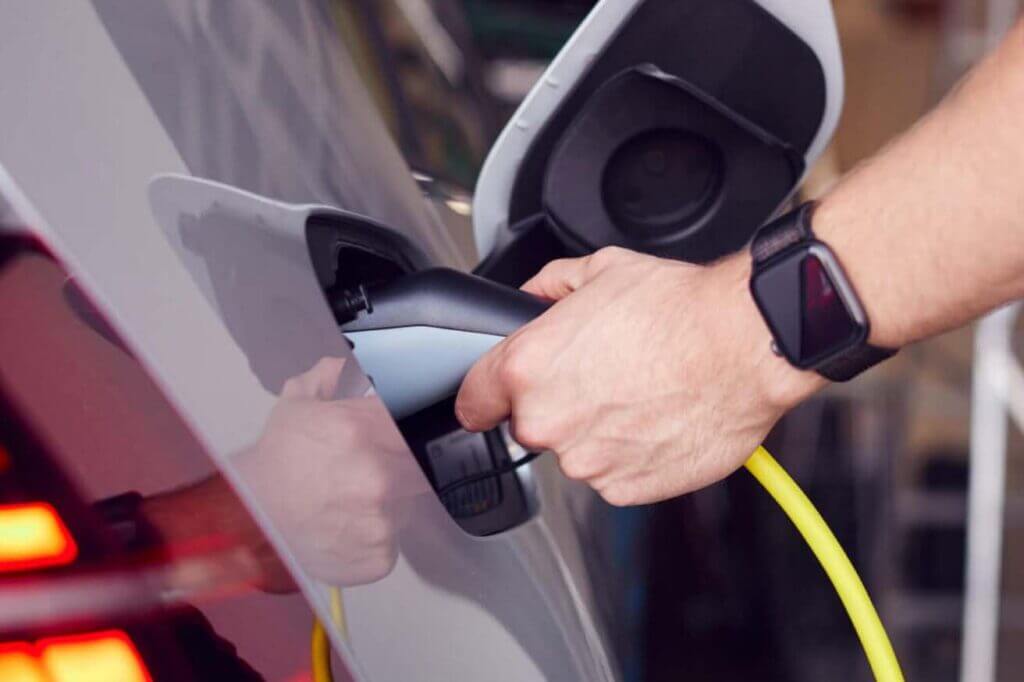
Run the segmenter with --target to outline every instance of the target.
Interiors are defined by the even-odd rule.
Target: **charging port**
[[[514,470],[531,455],[512,443],[500,428],[481,435],[464,431],[455,417],[453,389],[445,388],[445,375],[430,376],[429,386],[440,385],[443,392],[416,402],[416,411],[403,412],[388,400],[389,388],[397,384],[408,394],[416,372],[407,367],[395,378],[388,370],[431,352],[426,341],[411,334],[404,336],[414,341],[408,346],[388,347],[374,359],[364,353],[374,349],[374,323],[380,322],[385,336],[402,327],[437,327],[455,335],[459,328],[473,336],[503,336],[543,311],[547,305],[525,295],[465,274],[430,267],[427,257],[401,234],[358,215],[332,213],[312,216],[307,222],[306,234],[310,255],[320,286],[339,326],[345,331],[365,372],[388,404],[406,442],[449,514],[464,531],[475,536],[491,535],[514,528],[530,518],[532,506],[527,473]],[[379,312],[374,316],[374,301],[380,303]],[[425,361],[414,363],[420,367],[431,364]]]
[[[387,284],[411,272],[429,267],[430,263],[426,254],[403,235],[364,216],[339,211],[312,215],[306,224],[306,239],[315,273],[339,324],[351,321],[365,307],[365,290]]]

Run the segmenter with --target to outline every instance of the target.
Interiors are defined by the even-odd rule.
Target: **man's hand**
[[[309,575],[333,585],[350,586],[372,583],[389,575],[398,557],[397,535],[406,517],[410,500],[430,494],[430,487],[383,403],[376,396],[336,399],[346,360],[326,356],[308,371],[287,380],[258,443],[234,456],[232,463]],[[166,554],[186,556],[212,541],[224,545],[213,558],[220,572],[269,592],[288,592],[297,589],[289,573],[227,481],[218,474],[186,487],[150,497],[142,504],[147,520],[160,532]],[[194,579],[194,572],[185,572],[184,579]]]
[[[473,367],[462,387],[455,407],[461,423],[470,430],[485,430],[510,417],[513,437],[527,448],[553,450],[566,476],[588,482],[611,504],[624,505],[654,502],[700,488],[720,480],[742,465],[781,415],[824,383],[816,374],[797,371],[770,351],[771,338],[748,293],[749,259],[743,254],[704,268],[609,247],[587,257],[554,261],[522,287],[529,293],[558,301],[549,311],[502,342]]]
[[[235,462],[246,483],[255,491],[270,519],[288,540],[301,565],[314,577],[331,584],[347,586],[365,584],[382,579],[392,571],[398,554],[397,537],[411,500],[430,493],[429,485],[387,410],[377,396],[334,399],[346,360],[324,357],[310,370],[286,381],[259,442],[248,451],[239,454]]]
[[[523,288],[559,301],[548,312],[497,347],[474,367],[462,387],[457,407],[464,426],[485,429],[511,414],[514,434],[526,446],[554,450],[566,475],[588,481],[613,503],[628,504],[662,499],[715,482],[742,464],[780,415],[824,383],[816,374],[796,371],[769,351],[770,339],[747,290],[749,256],[745,253],[706,267],[695,267],[611,249],[586,258],[554,262]],[[1024,19],[936,110],[847,177],[822,200],[814,216],[814,233],[835,251],[871,319],[871,344],[896,348],[958,326],[1009,301],[1024,297],[1024,192],[1024,140],[1020,123],[1024,105]]]

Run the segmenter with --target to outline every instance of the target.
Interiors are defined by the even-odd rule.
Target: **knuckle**
[[[324,356],[319,359],[310,370],[310,373],[319,374],[319,373],[336,371],[341,369],[345,365],[345,360],[342,358],[330,356]]]
[[[347,586],[357,586],[372,583],[380,580],[390,574],[396,565],[398,556],[397,548],[393,548],[374,552],[359,557],[357,561],[351,562],[346,566],[344,571],[333,580]]]
[[[514,440],[528,450],[541,450],[550,448],[552,444],[551,434],[545,424],[532,420],[513,419],[510,428],[511,434]]]
[[[596,252],[595,251],[595,256],[606,260],[616,259],[629,252],[625,248],[618,246],[612,245],[603,247]]]
[[[548,262],[540,270],[537,276],[543,278],[550,277],[564,270],[569,265],[570,265],[573,259],[567,258],[559,258]]]
[[[567,455],[559,458],[559,465],[564,475],[568,478],[579,481],[585,481],[592,477],[593,469],[588,463],[586,459],[577,455]]]
[[[311,414],[314,414],[332,424],[338,423],[343,424],[349,424],[358,422],[359,412],[353,408],[353,404],[350,400],[346,400],[328,401],[322,401],[310,402],[308,408]]]
[[[318,436],[331,447],[347,449],[360,446],[367,440],[364,435],[363,429],[360,424],[348,419],[337,419],[334,413],[326,410],[320,412],[316,412],[309,415],[310,425],[307,434]]]
[[[378,517],[369,522],[366,529],[366,542],[372,546],[383,547],[389,547],[394,536],[394,531],[389,520],[383,517]]]
[[[526,336],[520,336],[508,341],[500,370],[501,379],[514,391],[523,389],[530,385],[536,374],[536,364],[534,360],[532,351],[527,350],[529,343],[523,341]]]
[[[378,475],[367,476],[361,483],[361,487],[364,499],[371,507],[378,508],[383,506],[388,500],[390,496],[390,487],[386,476]]]
[[[394,568],[397,562],[398,554],[396,547],[391,547],[379,553],[379,555],[373,558],[370,562],[369,570],[375,580],[378,580],[390,574]]]
[[[285,396],[294,396],[300,393],[302,386],[301,376],[293,376],[284,381],[281,390],[281,394]]]
[[[637,503],[636,496],[629,487],[622,484],[612,484],[602,488],[598,491],[600,495],[608,504],[618,507],[623,507],[632,505]]]
[[[598,250],[591,255],[590,262],[595,266],[606,266],[621,260],[630,253],[627,249],[617,246],[607,246]]]

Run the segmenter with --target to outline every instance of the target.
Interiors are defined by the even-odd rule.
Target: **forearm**
[[[271,592],[289,592],[296,589],[292,579],[231,487],[221,475],[217,474],[181,488],[152,496],[143,501],[141,511],[147,522],[159,536],[163,552],[178,561],[184,557],[205,559],[207,568],[216,567],[222,574],[221,579],[255,584],[258,588]]]
[[[931,114],[868,162],[857,168],[824,198],[814,218],[814,231],[835,250],[863,301],[872,324],[871,342],[895,348],[958,326],[1006,302],[1024,296],[1024,23],[1019,25],[1001,47],[985,61]]]

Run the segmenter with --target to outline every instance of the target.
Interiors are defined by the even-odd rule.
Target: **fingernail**
[[[467,430],[471,430],[471,426],[469,421],[466,416],[462,407],[459,403],[456,403],[455,408],[455,415],[460,424]]]

